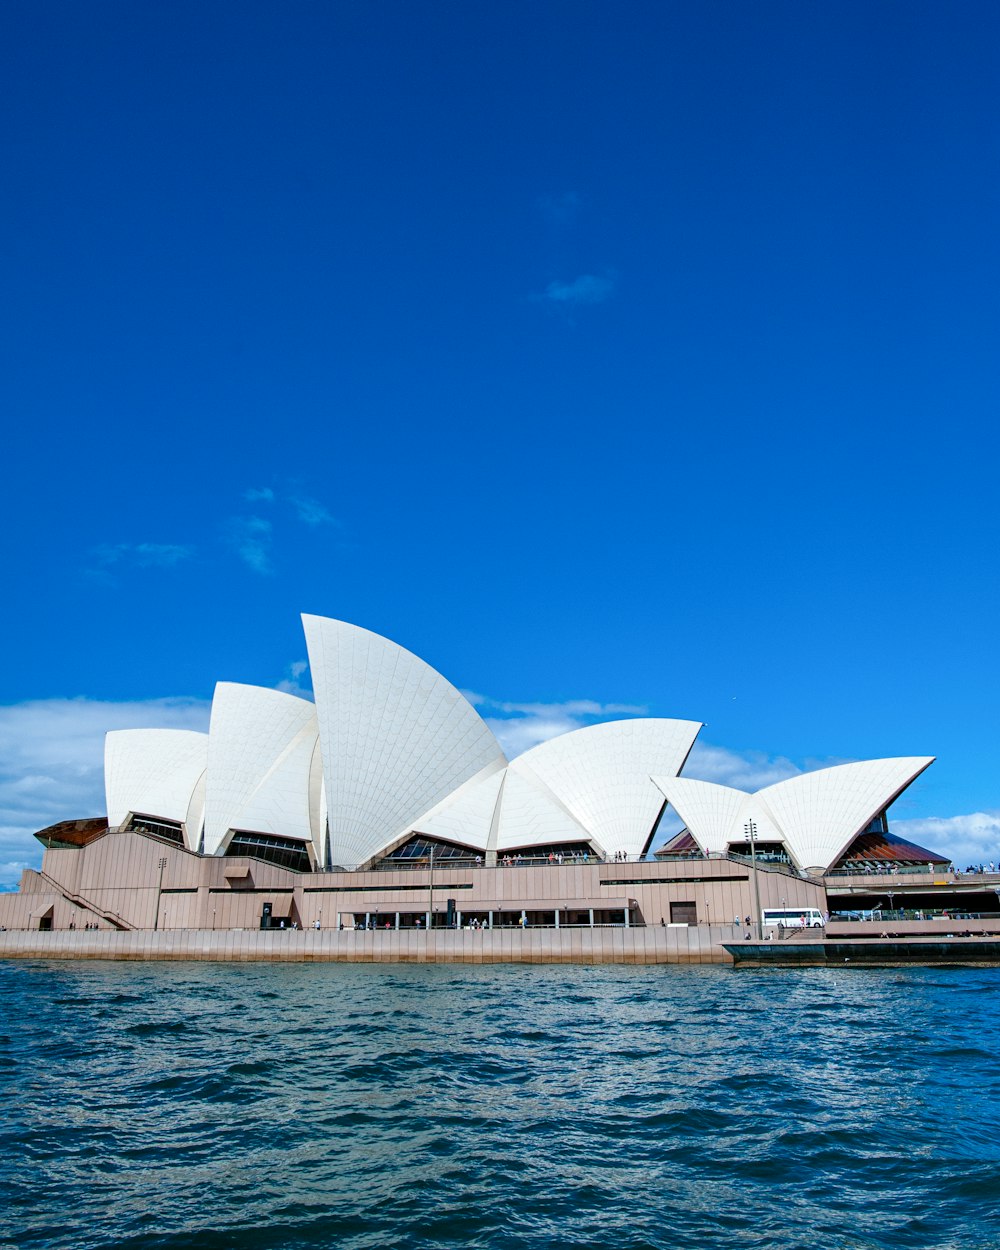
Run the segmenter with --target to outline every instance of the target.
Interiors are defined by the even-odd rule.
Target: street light
[[[743,826],[750,845],[756,907],[756,919],[758,934],[758,941],[763,941],[762,928],[762,920],[755,846],[757,827],[755,820],[751,819]]]
[[[154,931],[158,929],[159,925],[159,908],[162,886],[163,873],[168,860],[164,857],[158,860],[159,874],[156,901],[156,908],[154,918]]]

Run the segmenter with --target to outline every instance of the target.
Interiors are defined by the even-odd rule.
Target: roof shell
[[[514,760],[509,773],[523,775],[543,784],[606,854],[625,852],[634,857],[644,853],[664,804],[663,795],[651,779],[653,775],[671,776],[680,771],[701,728],[700,722],[660,718],[643,718],[607,722],[569,732],[540,744]]]
[[[799,867],[826,870],[879,813],[885,809],[933,761],[931,757],[902,757],[844,764],[788,778],[752,794],[724,786],[688,778],[656,778],[657,785],[706,853],[722,853],[732,843],[746,841],[745,825],[753,819],[757,840],[780,838]]]
[[[526,769],[518,769],[515,762],[508,768],[502,791],[496,842],[496,849],[501,852],[515,848],[524,848],[534,845],[591,842],[591,836],[544,783]]]
[[[740,829],[740,815],[749,796],[745,791],[696,779],[676,777],[666,778],[656,775],[653,779],[656,786],[684,822],[687,829],[705,854],[716,854],[724,852],[728,843],[734,840],[734,831]]]
[[[827,869],[860,832],[933,762],[933,757],[899,757],[848,763],[792,777],[759,791],[755,797],[768,809],[785,836],[786,844],[801,866]]]
[[[205,853],[218,853],[229,830],[237,829],[272,834],[313,842],[319,850],[319,810],[310,811],[310,770],[318,737],[316,707],[307,700],[277,690],[223,681],[216,685],[211,714],[205,806]]]
[[[501,788],[505,777],[505,770],[490,770],[481,774],[461,786],[440,805],[414,822],[412,832],[471,847],[485,851],[488,847]]]
[[[328,817],[331,861],[349,866],[363,866],[379,851],[406,833],[420,816],[434,808],[466,782],[485,770],[500,771],[507,762],[494,736],[473,707],[455,687],[422,660],[390,640],[346,622],[306,615],[303,619],[316,702]]]
[[[208,735],[197,731],[170,729],[129,729],[108,732],[105,739],[105,784],[109,827],[120,827],[132,812],[158,817],[182,824],[189,849],[196,849],[201,829],[195,814],[199,784],[207,765]]]

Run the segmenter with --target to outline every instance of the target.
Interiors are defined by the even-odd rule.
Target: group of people
[[[550,851],[547,855],[537,856],[520,854],[505,854],[498,862],[504,867],[544,864],[562,866],[565,862],[574,865],[586,864],[599,861],[599,857],[584,850],[575,849],[568,851]],[[619,851],[611,857],[607,857],[606,862],[625,862],[629,859],[627,853]],[[476,865],[480,865],[480,857],[476,856]]]

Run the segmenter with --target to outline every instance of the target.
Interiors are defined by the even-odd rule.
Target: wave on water
[[[1000,1103],[995,1015],[1000,969],[789,969],[784,972],[667,967],[92,964],[0,963],[5,1018],[0,1043],[0,1250],[224,1250],[497,1248],[504,1250],[989,1250],[1000,1245]]]

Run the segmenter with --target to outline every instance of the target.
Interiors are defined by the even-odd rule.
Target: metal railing
[[[904,908],[876,908],[871,910],[863,909],[848,913],[831,913],[830,924],[849,923],[880,923],[888,921],[971,920],[993,920],[1000,926],[1000,912],[980,912],[949,908],[922,908],[918,909]]]
[[[825,875],[829,877],[862,876],[875,876],[880,877],[904,875],[946,875],[953,872],[951,865],[937,864],[882,864],[874,863],[839,868],[829,871]]]

